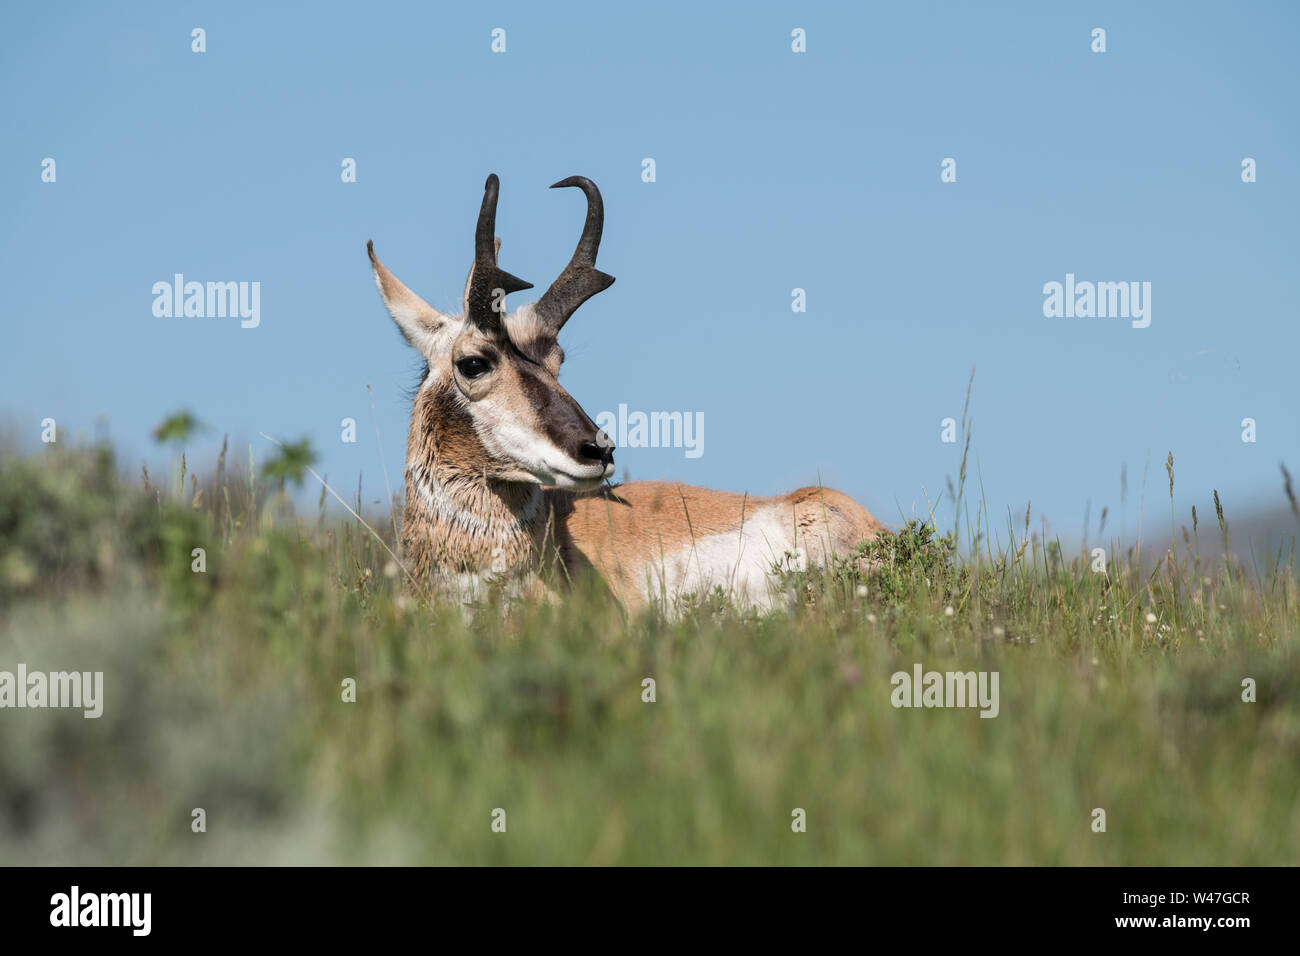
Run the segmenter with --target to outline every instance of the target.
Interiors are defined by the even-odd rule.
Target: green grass
[[[676,614],[626,619],[618,607],[581,584],[560,603],[483,608],[473,615],[406,596],[385,548],[353,520],[295,516],[283,495],[224,459],[211,479],[123,480],[106,449],[50,450],[32,456],[0,455],[0,668],[104,670],[106,711],[98,721],[70,711],[0,710],[0,861],[7,863],[870,864],[1291,864],[1300,858],[1300,676],[1296,576],[1290,560],[1248,577],[1230,561],[1200,562],[1194,546],[1144,568],[1113,542],[1105,575],[1010,526],[997,548],[979,531],[981,554],[955,559],[956,541],[912,523],[829,572],[790,576],[787,609],[762,617],[738,612],[716,594],[685,602]],[[927,670],[998,670],[1001,714],[990,721],[973,710],[892,708],[890,675],[920,662]],[[206,548],[207,572],[191,572],[192,548]],[[207,833],[190,831],[194,807],[206,809]],[[792,809],[807,811],[807,833],[791,832]],[[507,811],[507,833],[491,832],[493,809]],[[1257,681],[1258,702],[1241,701],[1245,677]],[[357,680],[356,703],[341,700],[344,678]],[[644,678],[657,681],[657,701],[642,702]],[[1106,810],[1106,833],[1092,832],[1092,811]],[[387,517],[370,523],[391,535]]]

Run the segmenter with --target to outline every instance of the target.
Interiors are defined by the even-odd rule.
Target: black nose
[[[580,456],[585,459],[601,462],[605,464],[613,464],[613,446],[605,446],[594,441],[584,441],[579,448]]]

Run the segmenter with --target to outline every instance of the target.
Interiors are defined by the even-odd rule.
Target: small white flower
[[[954,608],[951,606],[947,606],[944,611],[945,617],[950,617],[954,616]]]
[[[867,585],[863,584],[857,586],[856,592],[859,597],[866,597],[868,594],[868,590]]]
[[[866,617],[867,621],[873,624],[877,622],[876,614],[872,613],[868,613]]]
[[[1146,615],[1146,621],[1149,623],[1155,623],[1158,617],[1153,613],[1148,612]]]

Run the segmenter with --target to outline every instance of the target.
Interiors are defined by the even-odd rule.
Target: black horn
[[[584,301],[612,285],[615,278],[596,269],[595,262],[603,230],[603,203],[599,190],[591,180],[581,176],[572,176],[553,184],[551,188],[575,186],[581,188],[587,198],[587,212],[582,234],[570,262],[535,306],[535,313],[556,333]]]
[[[471,277],[466,289],[465,318],[487,334],[498,335],[503,333],[504,294],[532,288],[531,284],[498,268],[495,243],[495,223],[499,184],[497,174],[490,174],[485,183],[484,194],[475,234],[475,257]]]

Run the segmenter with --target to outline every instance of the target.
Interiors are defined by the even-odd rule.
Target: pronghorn
[[[556,339],[563,325],[584,301],[615,282],[594,266],[604,223],[603,201],[595,184],[585,177],[569,177],[551,187],[580,187],[588,201],[584,229],[569,264],[542,297],[507,314],[505,295],[533,287],[499,268],[495,222],[499,183],[495,173],[487,178],[475,235],[475,253],[460,317],[448,316],[431,307],[389,272],[366,243],[375,279],[386,308],[409,344],[422,355],[428,366],[415,395],[408,436],[404,519],[401,535],[403,561],[417,583],[436,576],[456,594],[486,578],[549,591],[536,574],[545,562],[557,560],[564,574],[546,576],[555,582],[594,570],[629,610],[721,586],[744,604],[771,607],[777,568],[800,569],[827,563],[832,554],[847,555],[882,527],[860,504],[838,491],[810,486],[779,497],[761,498],[656,481],[605,485],[614,472],[613,443],[556,379],[565,355]]]

